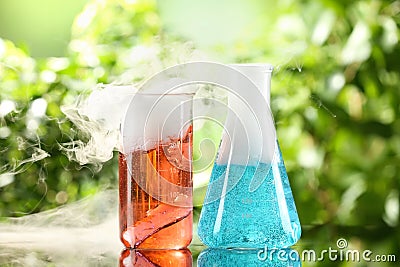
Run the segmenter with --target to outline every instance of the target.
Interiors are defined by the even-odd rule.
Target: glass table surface
[[[203,246],[196,235],[188,249],[180,250],[127,250],[116,244],[110,244],[111,249],[104,249],[106,240],[101,238],[101,233],[93,233],[93,242],[84,245],[84,241],[79,241],[82,245],[63,239],[64,235],[56,236],[44,242],[37,242],[18,240],[13,243],[2,242],[1,234],[6,238],[5,231],[0,232],[0,266],[122,266],[169,266],[198,266],[202,267],[209,266],[221,267],[246,266],[383,266],[399,266],[400,260],[399,246],[400,242],[398,229],[383,227],[357,227],[330,225],[320,225],[316,226],[303,226],[303,235],[299,242],[291,248],[287,249],[262,248],[256,249],[213,249]],[[46,234],[37,232],[37,238]],[[70,233],[78,239],[79,235],[75,233]]]

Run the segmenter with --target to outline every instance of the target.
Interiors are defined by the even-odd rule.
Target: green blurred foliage
[[[70,38],[72,22],[76,14],[84,7],[88,0],[71,0],[67,1],[59,0],[42,0],[36,1],[14,0],[12,1],[0,1],[0,37],[11,40],[19,46],[23,46],[29,49],[29,54],[36,57],[59,56],[64,56]]]
[[[0,45],[2,52],[0,66],[1,87],[0,96],[3,109],[5,107],[4,103],[13,103],[14,107],[0,117],[0,144],[2,156],[0,158],[1,181],[0,194],[0,216],[16,216],[47,209],[66,202],[75,200],[88,195],[97,189],[92,185],[99,185],[101,179],[103,184],[110,184],[115,182],[114,168],[111,163],[107,163],[102,176],[95,175],[92,167],[85,168],[69,160],[60,150],[60,144],[71,141],[79,135],[72,127],[71,123],[66,120],[60,109],[60,105],[68,98],[78,94],[79,90],[71,88],[70,83],[75,82],[77,87],[85,88],[85,82],[76,77],[76,69],[67,58],[51,58],[41,61],[36,61],[21,50],[17,48],[9,41],[0,40]],[[45,113],[40,115],[40,106],[45,109]]]
[[[138,82],[169,65],[209,55],[225,62],[271,62],[276,66],[272,82],[271,107],[275,117],[278,135],[301,221],[305,225],[329,225],[322,230],[314,229],[319,239],[328,239],[339,232],[357,242],[357,238],[375,240],[393,240],[385,245],[388,251],[400,251],[399,243],[400,133],[400,47],[399,43],[400,1],[371,0],[361,1],[255,1],[256,8],[264,12],[257,20],[256,34],[239,33],[228,42],[215,42],[195,43],[196,38],[207,38],[206,32],[200,32],[189,38],[184,30],[170,29],[174,22],[163,23],[163,12],[174,12],[164,8],[180,2],[170,0],[158,5],[156,1],[91,1],[76,19],[73,28],[68,57],[35,60],[8,41],[0,39],[0,100],[12,100],[17,108],[0,119],[0,172],[18,171],[13,181],[0,187],[0,216],[18,215],[13,212],[35,212],[83,197],[102,186],[116,183],[116,159],[105,164],[99,173],[91,164],[83,167],[68,161],[59,148],[60,143],[82,138],[60,111],[60,105],[72,102],[76,96],[97,83],[116,83]],[[31,114],[30,109],[34,100],[44,98],[47,103],[46,115],[35,119],[38,127],[28,126]],[[39,161],[18,166],[20,162],[43,150],[50,155]],[[375,226],[368,234],[350,230],[352,226]],[[221,23],[229,23],[221,12]],[[67,200],[60,196],[59,192],[67,192]],[[179,18],[179,14],[169,14],[169,18]]]

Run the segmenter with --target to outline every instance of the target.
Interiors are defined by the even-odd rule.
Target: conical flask
[[[291,246],[299,240],[301,233],[301,228],[282,155],[277,140],[272,144],[264,144],[271,141],[257,139],[255,132],[261,128],[256,125],[249,125],[247,118],[252,110],[259,110],[266,107],[251,107],[239,97],[234,95],[229,95],[229,110],[221,143],[213,169],[200,217],[198,228],[198,234],[203,243],[209,247],[264,248],[282,248]],[[269,112],[269,95],[271,74],[274,67],[267,64],[246,64],[231,66],[245,75],[254,83],[264,97]],[[272,146],[274,156],[272,160],[268,157]]]

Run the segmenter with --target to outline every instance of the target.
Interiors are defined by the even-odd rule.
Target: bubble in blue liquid
[[[296,243],[301,235],[301,228],[292,193],[279,147],[278,148],[275,161],[270,165],[263,163],[254,164],[250,166],[236,165],[214,165],[201,214],[198,227],[198,234],[203,243],[210,247],[262,248],[266,246],[270,248],[286,248]]]

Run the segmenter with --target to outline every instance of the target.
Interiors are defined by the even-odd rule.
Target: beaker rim
[[[135,95],[153,96],[194,96],[195,94],[195,92],[191,93],[192,92],[181,92],[183,93],[175,92],[157,93],[152,92],[138,91],[134,93],[136,94]]]
[[[274,68],[274,67],[272,64],[268,63],[231,63],[233,64],[228,64],[228,66],[235,67],[239,67],[250,68],[263,72],[272,72]]]

